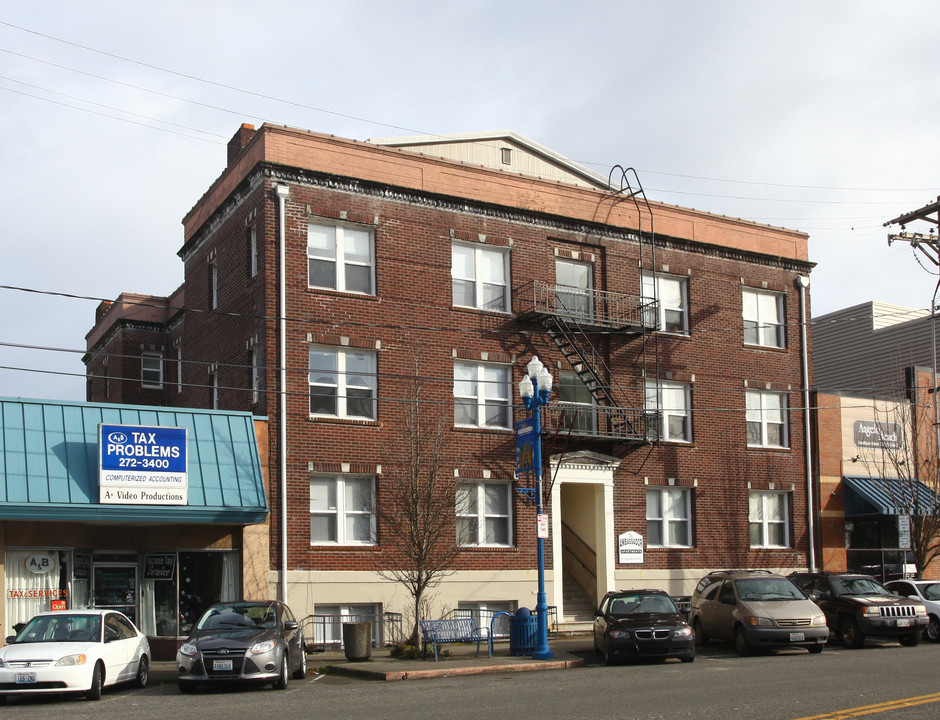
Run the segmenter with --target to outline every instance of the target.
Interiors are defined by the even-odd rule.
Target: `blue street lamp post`
[[[532,464],[535,470],[535,499],[537,520],[541,520],[542,510],[542,469],[541,446],[542,435],[541,420],[541,408],[547,404],[553,380],[551,375],[536,356],[527,365],[528,375],[519,382],[519,391],[526,409],[532,412],[534,432]],[[538,532],[537,543],[538,585],[536,606],[537,624],[536,645],[532,654],[533,659],[553,659],[553,653],[548,644],[547,603],[545,590],[544,567],[544,539]]]

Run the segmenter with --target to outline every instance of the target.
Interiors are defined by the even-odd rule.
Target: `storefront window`
[[[6,595],[6,618],[3,630],[4,636],[14,633],[20,624],[26,622],[39,612],[55,609],[67,609],[69,597],[68,583],[70,574],[69,551],[41,548],[8,549],[5,554],[4,568]]]
[[[180,552],[179,554],[179,603],[180,621],[184,624],[193,624],[205,609],[215,602],[239,600],[238,552]]]

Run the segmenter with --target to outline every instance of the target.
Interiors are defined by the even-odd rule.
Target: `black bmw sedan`
[[[306,655],[302,630],[291,611],[285,604],[275,601],[240,601],[218,603],[209,607],[192,628],[189,637],[182,643],[177,654],[178,685],[180,692],[189,692],[198,685],[226,681],[248,681],[262,684],[269,683],[276,689],[286,689],[290,675],[299,680],[306,675]]]
[[[654,589],[612,591],[604,597],[595,613],[593,631],[595,651],[603,656],[608,665],[618,659],[636,658],[655,659],[677,658],[684,662],[693,662],[695,655],[695,643],[692,629],[681,616],[674,602],[666,592]]]

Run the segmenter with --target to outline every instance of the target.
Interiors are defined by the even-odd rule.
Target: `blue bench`
[[[425,653],[428,642],[433,644],[436,663],[438,659],[438,644],[460,642],[477,642],[477,657],[479,653],[480,643],[489,639],[481,631],[474,618],[456,618],[454,619],[430,620],[420,620],[423,637],[423,644]]]

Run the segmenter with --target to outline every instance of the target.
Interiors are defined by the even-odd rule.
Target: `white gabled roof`
[[[373,144],[416,152],[531,176],[604,190],[610,187],[607,178],[564,156],[511,130],[500,131],[372,138],[367,141]],[[520,152],[511,154],[509,163],[505,162],[503,152],[505,148]]]

